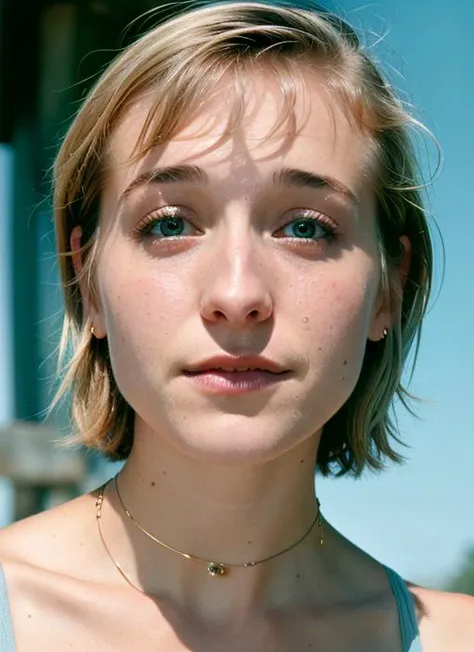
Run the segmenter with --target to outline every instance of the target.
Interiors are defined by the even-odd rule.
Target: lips
[[[223,372],[234,373],[255,371],[268,373],[278,375],[288,373],[289,369],[278,363],[262,356],[234,356],[223,355],[216,356],[203,360],[191,365],[183,371],[187,374],[194,375],[202,373]]]
[[[200,391],[214,395],[227,396],[235,396],[255,393],[277,387],[291,377],[291,371],[285,370],[271,371],[265,367],[229,365],[212,366],[207,361],[200,368],[193,371],[185,371],[184,374]],[[270,366],[268,361],[264,363],[266,367]]]
[[[208,367],[198,370],[184,370],[185,375],[197,375],[205,373],[216,373],[235,374],[253,372],[257,372],[266,373],[274,375],[279,375],[288,373],[284,371],[278,372],[271,371],[267,369],[258,367],[254,367],[236,368],[219,366],[217,367]]]

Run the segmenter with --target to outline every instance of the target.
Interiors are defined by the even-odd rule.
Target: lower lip
[[[290,372],[277,373],[261,370],[254,370],[230,372],[219,370],[212,370],[208,371],[195,373],[185,373],[186,376],[202,387],[213,392],[222,394],[233,395],[257,391],[265,389],[285,380],[290,376]]]

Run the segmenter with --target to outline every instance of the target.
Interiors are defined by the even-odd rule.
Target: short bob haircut
[[[159,24],[120,54],[104,72],[88,96],[64,139],[54,167],[54,200],[58,255],[65,297],[65,316],[60,359],[69,353],[63,380],[53,405],[66,394],[70,394],[74,435],[69,440],[99,451],[112,460],[126,460],[133,445],[134,412],[119,391],[112,372],[107,339],[96,340],[90,333],[91,324],[84,310],[78,280],[87,283],[94,302],[94,261],[100,239],[99,206],[110,138],[119,123],[143,97],[150,101],[151,107],[135,148],[134,160],[139,160],[155,146],[169,141],[197,112],[205,110],[207,99],[224,75],[235,80],[235,101],[226,132],[230,134],[245,112],[245,100],[239,78],[254,66],[267,66],[278,80],[284,100],[282,114],[272,133],[291,118],[301,66],[316,70],[330,94],[337,99],[354,128],[370,138],[374,154],[372,182],[377,209],[377,231],[382,293],[396,310],[395,321],[386,338],[379,342],[368,341],[360,377],[349,399],[324,427],[315,465],[323,475],[359,474],[367,467],[376,470],[384,468],[387,459],[401,464],[403,456],[392,447],[394,442],[402,444],[391,409],[396,396],[409,411],[411,396],[402,383],[403,366],[414,341],[418,350],[421,325],[426,309],[432,282],[432,244],[422,198],[419,172],[411,134],[414,129],[425,129],[409,114],[368,54],[354,30],[342,19],[319,8],[305,9],[280,3],[252,2],[224,2],[186,8]],[[83,279],[76,278],[71,256],[70,238],[73,227],[82,227]],[[404,252],[399,238],[405,234],[411,241],[411,265],[403,289],[397,271]]]

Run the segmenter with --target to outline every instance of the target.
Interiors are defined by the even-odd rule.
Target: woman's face
[[[272,459],[319,431],[349,397],[357,382],[368,338],[379,340],[390,319],[380,298],[374,206],[370,182],[370,143],[356,132],[314,76],[306,75],[306,92],[298,95],[295,111],[297,133],[288,121],[272,138],[267,136],[281,112],[282,98],[272,77],[255,72],[249,83],[247,115],[231,137],[218,141],[229,117],[224,98],[232,96],[228,87],[170,142],[153,150],[142,162],[128,162],[147,112],[145,103],[131,111],[112,137],[108,172],[101,204],[101,247],[95,264],[99,306],[91,314],[98,337],[106,334],[117,385],[137,415],[138,432],[162,438],[192,457],[227,463],[252,463]]]

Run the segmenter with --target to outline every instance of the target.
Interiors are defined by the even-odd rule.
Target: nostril
[[[253,290],[248,285],[240,289],[239,293],[213,286],[207,289],[203,294],[201,301],[201,314],[204,319],[213,322],[226,322],[237,327],[241,327],[246,324],[256,324],[265,321],[271,316],[273,309],[273,303],[270,295],[263,292],[250,291]]]

